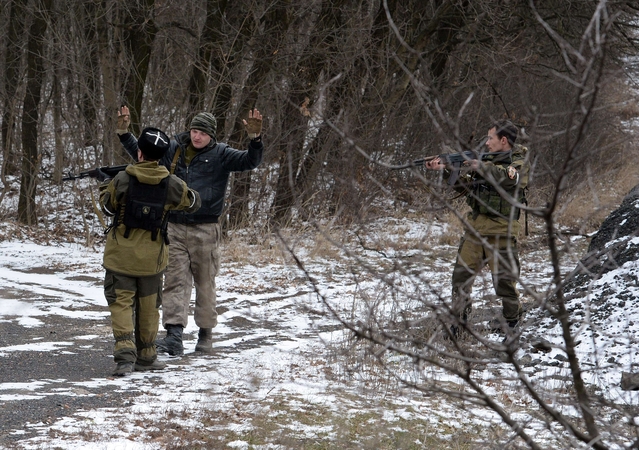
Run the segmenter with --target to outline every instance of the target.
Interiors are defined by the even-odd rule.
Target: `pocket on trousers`
[[[158,309],[161,307],[162,303],[163,281],[162,283],[163,275],[158,286],[158,288],[156,300],[156,309]]]
[[[104,283],[104,294],[108,305],[112,305],[116,301],[117,297],[115,290],[115,279],[114,275],[110,273],[106,273]]]

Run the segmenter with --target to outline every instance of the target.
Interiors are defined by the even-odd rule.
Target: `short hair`
[[[514,147],[517,137],[518,133],[518,129],[511,121],[507,120],[499,120],[494,122],[490,128],[490,129],[495,128],[497,135],[499,139],[506,137],[510,145]]]

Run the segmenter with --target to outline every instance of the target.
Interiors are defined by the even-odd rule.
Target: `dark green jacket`
[[[517,237],[520,231],[519,210],[514,204],[522,202],[528,182],[530,166],[526,158],[528,149],[516,143],[509,157],[503,157],[497,158],[493,161],[480,160],[480,166],[478,170],[460,178],[454,188],[465,193],[471,210],[467,218],[470,224],[479,234],[487,236],[499,235]],[[494,187],[498,186],[506,192],[501,193]]]

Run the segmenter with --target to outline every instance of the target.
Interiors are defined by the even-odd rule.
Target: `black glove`
[[[105,172],[98,168],[96,169],[95,170],[95,177],[98,181],[103,182],[112,178]]]

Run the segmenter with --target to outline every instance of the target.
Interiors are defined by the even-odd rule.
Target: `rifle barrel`
[[[97,178],[98,171],[101,171],[107,175],[112,178],[120,172],[126,169],[128,165],[124,165],[114,166],[105,166],[81,172],[76,175],[68,171],[67,176],[62,178],[62,181],[68,181],[88,177]]]
[[[511,154],[511,151],[499,152],[487,152],[465,151],[460,153],[449,153],[434,155],[419,159],[417,159],[405,164],[393,167],[392,169],[397,170],[406,169],[406,168],[423,166],[427,162],[439,157],[441,161],[449,165],[452,165],[457,168],[462,162],[478,159],[482,160],[499,158]]]

